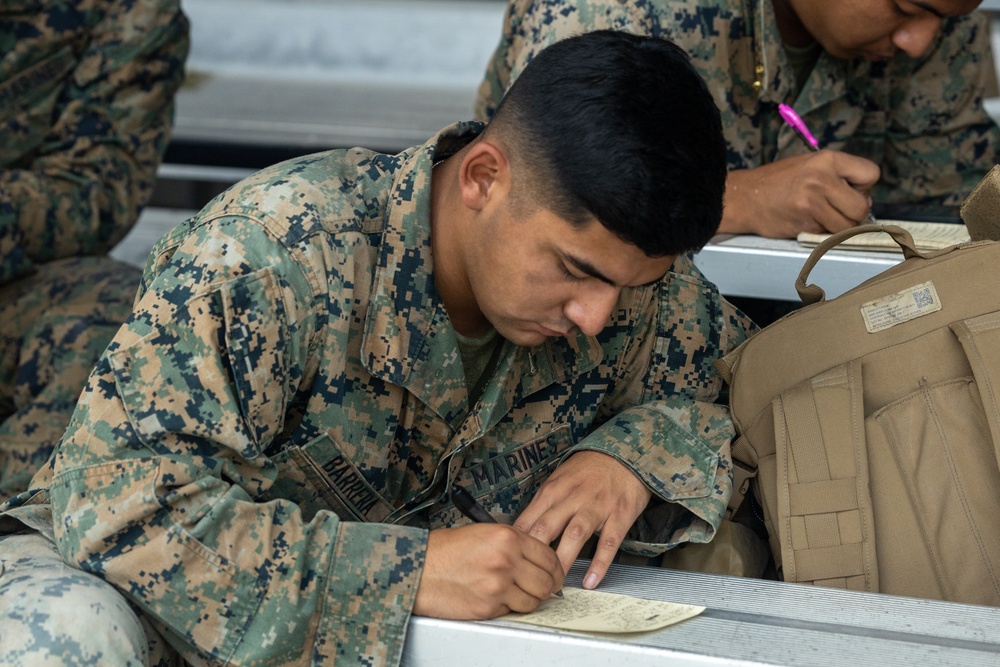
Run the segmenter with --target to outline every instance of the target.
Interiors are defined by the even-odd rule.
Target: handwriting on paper
[[[599,591],[565,587],[563,599],[554,597],[544,601],[535,611],[525,614],[511,613],[500,619],[562,629],[595,632],[622,633],[647,631],[662,628],[698,615],[703,611],[704,607],[651,600]]]

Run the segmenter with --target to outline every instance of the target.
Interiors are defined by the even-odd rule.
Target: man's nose
[[[617,302],[620,290],[610,285],[599,284],[574,298],[568,302],[564,310],[565,315],[580,331],[589,336],[595,336],[601,332],[606,325]]]
[[[924,13],[905,22],[893,33],[892,40],[895,46],[911,57],[916,58],[923,56],[927,52],[941,25],[941,18],[929,13]]]

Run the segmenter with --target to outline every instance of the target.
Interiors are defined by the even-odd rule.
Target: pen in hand
[[[781,102],[779,105],[779,113],[783,119],[795,132],[811,151],[815,152],[819,150],[818,146],[818,142],[805,125],[801,118],[793,108]]]
[[[475,499],[467,490],[457,484],[453,484],[451,491],[451,498],[456,508],[465,516],[477,523],[498,523]]]
[[[453,484],[451,488],[451,499],[457,509],[464,515],[476,523],[497,523],[496,519],[485,510],[466,489],[457,484]],[[564,597],[563,592],[560,590],[552,594],[560,598]]]
[[[788,105],[781,103],[779,106],[779,113],[785,122],[794,130],[796,134],[806,145],[811,151],[815,152],[819,150],[818,142],[794,109]],[[870,210],[865,222],[872,224],[877,224],[877,221]]]

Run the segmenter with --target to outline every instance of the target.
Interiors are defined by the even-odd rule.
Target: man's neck
[[[789,0],[772,0],[776,20],[783,43],[793,47],[807,47],[816,41],[797,16]]]
[[[464,264],[461,248],[464,241],[464,227],[467,222],[468,211],[461,203],[457,180],[462,151],[434,166],[432,178],[431,221],[431,235],[434,283],[451,322],[456,331],[465,336],[476,337],[489,330],[490,326],[476,303]]]

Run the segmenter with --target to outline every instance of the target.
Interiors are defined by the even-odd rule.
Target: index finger
[[[569,504],[556,502],[555,498],[562,497],[557,493],[552,492],[551,488],[542,487],[514,522],[514,527],[546,544],[550,544],[563,533],[575,514],[573,509]]]
[[[831,233],[854,226],[865,220],[871,209],[871,200],[867,195],[851,187],[841,187],[827,193],[827,203],[831,210],[829,214],[824,216],[822,223]],[[832,225],[828,224],[828,220]]]
[[[548,577],[551,583],[550,592],[561,589],[566,570],[557,554],[550,546],[527,534],[523,539],[522,554],[525,561],[532,566],[544,572]]]

